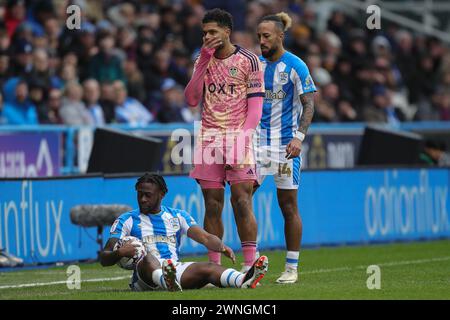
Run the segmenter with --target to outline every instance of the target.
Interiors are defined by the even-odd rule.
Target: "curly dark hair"
[[[138,179],[136,183],[135,188],[136,189],[138,188],[139,184],[144,183],[152,183],[158,186],[161,191],[162,191],[164,195],[167,194],[168,190],[166,183],[164,179],[161,175],[150,173],[145,173],[143,176]]]
[[[216,8],[209,11],[207,11],[202,21],[203,24],[211,22],[215,22],[221,27],[227,27],[231,30],[233,30],[233,20],[232,15],[228,12],[224,10],[217,8]]]

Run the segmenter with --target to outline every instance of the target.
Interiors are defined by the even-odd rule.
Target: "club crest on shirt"
[[[178,229],[180,228],[180,224],[178,218],[173,218],[169,220],[169,221],[171,225],[174,229]]]
[[[235,67],[230,67],[229,69],[229,73],[232,77],[236,77],[238,73],[238,69]]]
[[[279,80],[282,85],[283,83],[283,85],[288,83],[288,78],[289,76],[287,72],[280,72],[279,75]]]

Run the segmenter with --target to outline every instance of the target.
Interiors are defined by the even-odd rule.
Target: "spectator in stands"
[[[26,14],[25,0],[8,0],[7,2],[4,22],[7,32],[10,38],[12,37],[15,32],[16,28],[25,20]]]
[[[10,50],[11,40],[11,39],[8,35],[6,30],[0,28],[0,52],[3,52],[8,53],[8,50]],[[1,23],[0,25],[1,27]]]
[[[106,123],[110,123],[115,122],[115,102],[116,98],[115,96],[116,94],[114,90],[115,90],[113,84],[110,82],[105,82],[100,85],[100,91],[101,91],[99,103],[103,111],[104,116],[105,120]]]
[[[88,78],[89,78],[91,70],[90,69],[90,64],[91,60],[98,52],[98,48],[96,44],[96,27],[92,24],[88,22],[83,22],[81,26],[81,30],[77,33],[74,45],[72,49],[77,58],[78,64],[77,62],[78,72],[79,78],[83,81]]]
[[[127,79],[127,89],[129,93],[129,96],[134,98],[140,101],[146,101],[146,93],[144,81],[144,76],[138,67],[134,60],[129,59],[124,62],[124,72]]]
[[[126,2],[125,3],[121,3],[115,6],[111,6],[107,11],[107,16],[116,26],[121,27],[126,27],[131,26],[134,22],[136,18],[136,8],[132,3]]]
[[[336,109],[335,106],[337,107],[340,98],[339,93],[338,86],[334,83],[330,81],[329,83],[323,86],[322,87],[322,98],[331,106]],[[337,117],[334,121],[338,121]]]
[[[105,124],[105,120],[103,110],[99,103],[100,93],[100,87],[98,81],[94,79],[88,79],[83,82],[84,96],[84,100],[86,107],[89,112],[92,119],[93,125],[98,126],[102,126]]]
[[[20,39],[15,45],[13,51],[14,56],[12,68],[12,72],[15,76],[24,77],[28,76],[32,70],[32,66],[33,59],[32,54],[33,48],[31,43],[26,40]]]
[[[443,72],[441,79],[440,86],[443,92],[448,93],[450,94],[450,70]],[[0,64],[1,66],[1,61]],[[0,69],[1,71],[1,67]]]
[[[51,88],[48,94],[47,107],[48,105],[47,114],[48,122],[45,123],[53,124],[57,125],[64,124],[64,121],[60,114],[60,112],[62,105],[62,94],[61,90],[56,88]]]
[[[38,118],[36,108],[31,102],[28,96],[28,86],[25,80],[17,78],[12,78],[4,85],[4,105],[3,114],[7,124],[16,125],[33,125],[38,124]]]
[[[401,30],[396,33],[396,41],[398,45],[395,60],[397,64],[405,84],[408,90],[408,99],[410,103],[416,102],[412,100],[413,94],[413,85],[414,69],[416,69],[411,67],[417,65],[417,58],[414,52],[413,42],[413,38],[410,32],[405,30]]]
[[[450,121],[450,93],[446,92],[442,92],[442,95],[438,105],[439,110],[440,114],[440,120],[445,121]]]
[[[31,102],[35,105],[38,117],[39,123],[48,123],[48,107],[46,103],[46,94],[48,90],[47,84],[42,80],[38,78],[33,78],[28,81],[29,87],[29,97]]]
[[[113,81],[117,80],[126,81],[122,69],[121,62],[117,56],[113,55],[113,51],[115,43],[114,37],[109,33],[104,33],[99,35],[98,39],[99,53],[92,58],[90,62],[89,77],[94,78],[101,83],[107,81]]]
[[[62,88],[65,88],[66,85],[74,82],[79,83],[79,80],[77,72],[77,66],[73,64],[69,63],[65,63],[64,65],[63,63],[60,73],[60,77],[62,81]]]
[[[94,122],[82,99],[83,97],[83,90],[80,84],[76,82],[71,82],[66,85],[64,92],[64,96],[62,101],[62,105],[59,113],[64,123],[68,125],[93,125]]]
[[[158,77],[159,81],[155,83],[155,87],[151,88],[151,91],[156,91],[159,93],[162,84],[165,79],[171,77],[170,67],[171,59],[171,55],[168,51],[160,49],[156,51],[153,59],[154,63],[154,67],[153,70]]]
[[[118,42],[118,47],[121,51],[121,56],[122,56],[121,60],[130,60],[134,61],[136,58],[136,54],[137,44],[136,39],[137,35],[133,28],[129,27],[123,27],[118,30],[118,36],[117,34]]]
[[[0,51],[0,88],[3,88],[4,83],[9,79],[12,75],[10,68],[10,58],[7,52],[5,51]]]
[[[415,113],[414,120],[419,121],[440,121],[440,106],[443,94],[443,92],[440,88],[434,89],[434,91],[430,98],[431,99],[422,99],[418,102],[417,107],[417,112]]]
[[[116,121],[120,123],[124,123],[128,124],[132,126],[143,126],[149,124],[153,119],[153,115],[137,100],[128,96],[127,90],[125,85],[122,81],[118,80],[113,83],[115,95],[115,117]]]
[[[162,106],[157,115],[157,120],[162,123],[177,122],[193,122],[195,118],[190,109],[187,105],[184,98],[184,90],[182,86],[176,84],[174,80],[169,78],[165,80],[162,86],[163,98]]]
[[[52,18],[48,19],[44,22],[44,29],[48,42],[48,46],[49,50],[56,52],[58,48],[60,45],[59,41],[59,37],[63,28],[62,27],[56,17],[50,17]]]
[[[443,92],[450,92],[450,49],[435,37],[403,30],[394,24],[385,26],[382,30],[367,30],[364,17],[336,9],[327,17],[308,1],[237,1],[166,1],[109,0],[101,1],[76,0],[75,4],[82,6],[82,19],[81,30],[70,30],[65,26],[66,6],[74,1],[60,0],[0,0],[0,87],[14,77],[23,77],[29,82],[37,79],[45,81],[48,91],[53,87],[64,88],[65,84],[93,78],[100,82],[101,94],[99,102],[107,124],[116,121],[113,81],[120,80],[125,83],[130,96],[142,105],[151,106],[153,115],[158,118],[159,108],[167,108],[167,95],[161,90],[165,79],[173,79],[177,86],[184,86],[191,75],[194,61],[201,46],[201,21],[207,8],[218,6],[234,11],[235,30],[233,41],[260,54],[253,37],[255,25],[262,16],[274,12],[289,11],[294,23],[285,40],[288,49],[305,60],[315,81],[324,93],[317,95],[317,113],[313,121],[364,121],[367,115],[374,121],[385,119],[385,111],[381,112],[373,103],[373,87],[377,85],[385,87],[392,93],[392,101],[402,112],[406,120],[445,120],[449,118],[448,98]],[[180,120],[176,111],[172,120],[169,115],[161,116],[162,122]],[[319,84],[326,72],[330,85]],[[39,120],[52,122],[39,112]],[[337,85],[338,97],[332,97]],[[177,95],[169,93],[170,100]]]
[[[36,49],[33,53],[33,68],[30,74],[30,78],[37,82],[38,82],[44,85],[44,89],[48,90],[52,87],[56,87],[61,88],[62,86],[62,81],[56,76],[54,76],[52,70],[50,70],[50,63],[48,54],[46,50],[42,49]]]
[[[28,21],[25,21],[22,23],[17,27],[15,32],[11,38],[10,37],[11,42],[11,46],[13,50],[14,51],[16,47],[22,41],[32,44],[35,37],[32,26]]]
[[[161,84],[161,80],[158,74],[155,66],[154,57],[154,48],[155,44],[154,40],[147,38],[142,38],[139,42],[137,50],[137,66],[141,71],[144,77],[145,88],[146,92],[155,91],[159,89]]]
[[[393,105],[392,100],[392,92],[384,86],[380,85],[376,85],[373,89],[372,94],[373,105],[366,108],[363,115],[364,121],[369,122],[378,122],[387,123],[393,126],[398,126],[400,122],[404,120],[404,116],[401,112],[397,107]]]
[[[31,6],[27,19],[30,23],[32,27],[33,33],[34,34],[39,36],[45,34],[44,27],[45,21],[51,18],[55,15],[55,11],[54,6],[52,0],[40,0],[38,1],[34,1]]]
[[[431,140],[426,140],[425,143],[423,151],[421,152],[419,157],[421,163],[432,166],[437,166],[440,162],[444,152],[445,148],[444,149],[442,145],[440,145],[436,142]]]
[[[201,18],[195,12],[193,8],[189,7],[184,7],[182,15],[184,17],[183,21],[183,27],[182,32],[183,42],[186,48],[189,53],[193,53],[195,51],[200,49],[203,43],[202,42],[203,32],[201,26]]]
[[[425,53],[422,53],[418,60],[418,67],[412,66],[415,71],[412,77],[410,91],[411,89],[410,100],[413,102],[420,103],[424,100],[428,100],[435,90],[437,81],[437,74],[434,69],[434,65],[432,57]]]
[[[348,99],[343,98],[338,101],[338,109],[337,107],[338,116],[339,120],[343,122],[349,122],[360,121],[359,115],[355,109],[351,104],[350,100]]]
[[[333,105],[332,105],[327,101],[323,98],[322,91],[319,89],[314,95],[314,99],[315,111],[313,119],[314,122],[334,122],[338,120],[338,117],[335,109]]]

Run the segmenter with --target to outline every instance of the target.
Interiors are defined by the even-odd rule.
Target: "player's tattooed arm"
[[[310,92],[300,95],[300,99],[303,106],[303,110],[299,125],[298,131],[306,135],[306,134],[311,123],[313,118],[314,112],[314,94],[313,92]]]

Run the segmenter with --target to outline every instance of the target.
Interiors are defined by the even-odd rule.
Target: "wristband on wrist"
[[[295,136],[295,138],[297,138],[301,141],[303,142],[305,138],[305,134],[299,131],[296,131]]]

